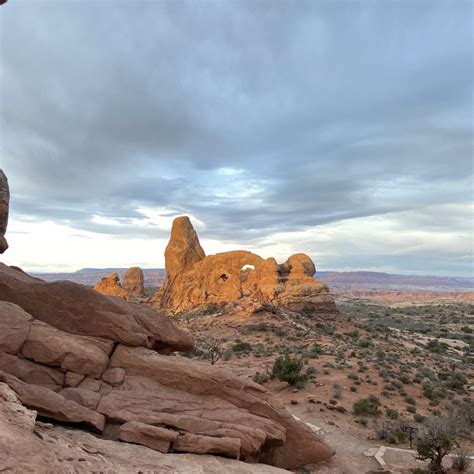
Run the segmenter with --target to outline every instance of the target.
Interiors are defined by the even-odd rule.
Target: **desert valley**
[[[427,463],[417,458],[432,423],[444,423],[452,444],[442,462],[445,469],[468,468],[472,447],[474,373],[472,362],[474,309],[472,280],[391,276],[366,273],[348,275],[329,273],[316,280],[315,267],[309,256],[297,253],[281,264],[246,251],[236,251],[207,256],[188,217],[175,218],[165,254],[166,270],[151,270],[147,281],[140,267],[106,274],[90,269],[58,279],[56,275],[29,276],[20,269],[1,264],[0,305],[1,470],[8,472],[144,472],[269,472],[331,473],[422,472]],[[2,252],[6,249],[9,194],[7,180],[2,174],[1,218]],[[83,275],[97,280],[95,285],[72,282]]]

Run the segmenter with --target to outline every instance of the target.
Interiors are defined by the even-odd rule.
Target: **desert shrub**
[[[251,352],[252,348],[251,344],[246,342],[239,339],[237,339],[234,344],[233,343],[232,349],[234,353],[247,353]]]
[[[453,390],[463,390],[463,389],[467,382],[467,379],[465,375],[459,372],[456,372],[451,374],[446,381],[445,385],[450,389]]]
[[[262,385],[268,382],[269,378],[266,374],[261,374],[260,372],[256,372],[253,378],[253,381],[261,385]]]
[[[397,419],[398,419],[399,415],[398,411],[394,409],[390,408],[387,408],[386,410],[386,414],[389,418],[394,420]]]
[[[406,374],[400,374],[399,379],[403,384],[409,384],[410,382],[410,377]]]
[[[408,412],[414,414],[416,413],[416,407],[413,405],[407,405],[406,409],[407,411]]]
[[[272,372],[272,376],[277,378],[278,380],[286,382],[290,385],[296,385],[297,382],[302,382],[304,383],[307,379],[307,375],[300,373],[303,366],[303,361],[300,359],[295,359],[288,356],[283,357],[276,358],[273,368]]]
[[[246,330],[250,332],[264,332],[268,330],[268,325],[264,322],[259,322],[261,323],[254,324],[250,324],[246,326],[245,327]]]
[[[460,449],[456,454],[453,459],[452,466],[455,469],[459,471],[467,471],[470,465],[470,459],[468,453],[466,452],[462,449]]]
[[[320,344],[315,342],[311,347],[309,354],[310,356],[315,357],[320,356],[318,355],[324,354],[324,349]]]
[[[389,444],[396,444],[405,442],[407,438],[407,433],[405,433],[403,429],[405,425],[401,422],[397,421],[396,422],[384,423],[376,427],[375,431],[378,438],[385,440]]]
[[[192,355],[194,355],[201,358],[206,359],[213,365],[224,355],[224,350],[223,345],[225,341],[221,339],[211,338],[205,341],[198,341]]]
[[[459,433],[459,428],[455,422],[457,421],[447,417],[430,417],[425,422],[424,430],[419,434],[416,444],[417,458],[421,460],[430,460],[430,472],[440,473],[444,472],[442,465],[443,458],[450,453],[457,444],[457,437]]]
[[[342,388],[340,384],[338,383],[334,383],[333,386],[333,397],[337,399],[340,399],[342,395]]]
[[[357,391],[357,387],[353,385],[350,387],[351,392],[355,392]]]
[[[368,348],[371,344],[372,343],[368,340],[366,339],[362,339],[358,341],[358,346],[361,348]]]
[[[433,353],[443,353],[448,349],[448,345],[436,339],[433,339],[428,342],[426,346],[427,350]]]
[[[414,415],[414,418],[415,422],[419,423],[423,423],[426,419],[426,417],[418,413]]]
[[[418,467],[411,470],[411,474],[430,474],[428,470],[422,468],[418,468]]]
[[[370,395],[366,398],[360,399],[353,403],[353,410],[354,414],[359,415],[363,415],[380,416],[380,402],[378,398],[374,395]]]
[[[209,304],[205,304],[199,308],[199,313],[203,315],[208,315],[217,313],[220,309],[220,306],[216,304],[210,303]]]
[[[310,377],[316,375],[317,370],[313,367],[308,367],[306,370],[306,374]]]
[[[414,398],[410,396],[406,396],[404,399],[407,404],[412,405],[416,405],[416,402]]]

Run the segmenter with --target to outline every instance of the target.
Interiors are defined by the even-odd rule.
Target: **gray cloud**
[[[12,190],[12,213],[19,218],[50,219],[93,232],[151,237],[162,236],[161,230],[137,224],[141,207],[169,209],[172,214],[189,213],[207,224],[203,236],[256,245],[273,233],[301,229],[346,219],[420,209],[439,204],[466,202],[472,199],[473,114],[472,5],[468,2],[262,2],[34,2],[25,0],[9,3],[0,10],[1,122],[0,166],[9,174]],[[100,224],[92,218],[97,215],[120,220],[121,226]],[[439,228],[452,225],[448,213],[439,215]],[[222,169],[243,170],[231,175]],[[409,216],[406,225],[418,226]],[[423,210],[418,225],[424,225]],[[420,254],[420,263],[429,258]]]

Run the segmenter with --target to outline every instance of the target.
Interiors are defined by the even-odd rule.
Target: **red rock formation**
[[[146,296],[147,293],[144,287],[144,274],[142,269],[138,267],[131,267],[126,271],[124,278],[123,288],[128,292],[129,297],[138,296]]]
[[[114,272],[106,276],[102,277],[100,281],[94,287],[95,290],[105,295],[121,297],[128,301],[132,301],[136,297],[144,297],[147,293],[144,287],[144,275],[142,269],[138,267],[130,267],[126,273],[124,279],[124,283],[122,286],[118,273]]]
[[[314,278],[315,266],[308,256],[300,253],[292,256],[284,263],[280,265],[272,258],[264,259],[248,251],[236,251],[217,254],[206,257],[199,243],[198,238],[187,217],[179,217],[174,221],[169,242],[165,254],[167,278],[161,289],[154,295],[153,304],[159,307],[184,310],[192,306],[207,303],[217,303],[234,301],[246,297],[260,301],[266,301],[295,310],[312,309],[336,310],[334,302],[330,295],[327,287]]]
[[[237,378],[232,374],[200,362],[181,357],[164,355],[177,350],[192,350],[193,339],[151,308],[128,304],[122,299],[103,295],[85,286],[65,281],[47,283],[27,275],[19,269],[0,264],[0,395],[12,398],[5,385],[11,388],[23,405],[34,410],[42,417],[65,422],[96,432],[107,432],[107,437],[142,444],[159,452],[213,453],[254,463],[259,462],[290,469],[324,460],[334,453],[310,428],[296,420],[280,406],[272,401],[266,389],[251,381]],[[19,457],[26,454],[20,447],[11,448],[3,443],[16,442],[22,445],[21,434],[31,443],[34,460],[40,459],[39,444],[31,441],[31,422],[24,430],[5,418],[0,410],[0,471],[32,470],[30,464]],[[180,221],[187,242],[191,242],[191,252],[177,244],[169,247],[178,249],[176,258],[170,255],[172,265],[193,266],[202,261],[199,242],[184,219]],[[58,462],[49,449],[45,451],[45,468],[58,473]],[[0,398],[0,408],[9,409]],[[89,453],[93,447],[83,451]]]
[[[9,199],[10,199],[8,182],[7,178],[0,168],[0,253],[3,253],[8,248],[8,244],[4,236],[6,232],[8,222],[9,208]]]
[[[97,283],[94,287],[95,290],[105,295],[122,297],[128,301],[129,296],[129,292],[121,286],[120,279],[118,273],[114,272],[101,278],[100,282]]]

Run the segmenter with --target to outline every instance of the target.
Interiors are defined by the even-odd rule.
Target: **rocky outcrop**
[[[289,472],[272,466],[261,464],[250,464],[226,458],[207,455],[183,454],[163,454],[158,450],[139,445],[133,441],[123,442],[98,438],[85,431],[75,430],[37,421],[35,411],[28,409],[23,405],[14,391],[4,383],[0,383],[0,471],[13,473],[40,472],[55,474],[70,472],[154,472],[180,474],[198,473],[215,474],[276,474]],[[154,430],[166,430],[161,427]]]
[[[148,294],[144,287],[144,277],[143,270],[138,267],[130,267],[125,274],[123,285],[121,284],[119,274],[114,272],[101,278],[101,279],[94,287],[95,290],[105,295],[121,297],[130,302],[137,298],[144,297]]]
[[[10,198],[8,182],[7,178],[2,170],[0,168],[0,254],[4,252],[8,248],[8,244],[6,240],[5,235],[7,228],[9,212],[9,202]]]
[[[0,470],[31,471],[30,457],[49,472],[68,471],[72,459],[71,450],[79,441],[68,442],[67,449],[59,449],[58,436],[54,436],[55,457],[49,448],[41,452],[39,441],[48,435],[42,430],[37,440],[32,441],[32,416],[20,406],[17,411],[26,415],[20,426],[9,420],[9,408],[3,409],[2,400],[19,405],[8,386],[24,406],[37,412],[38,416],[103,435],[112,443],[125,442],[118,450],[130,456],[116,469],[109,469],[101,452],[99,468],[96,459],[89,462],[84,453],[99,453],[97,446],[106,441],[93,438],[80,454],[83,465],[73,471],[123,471],[124,466],[141,465],[143,471],[154,471],[164,462],[169,470],[170,464],[161,457],[154,463],[143,465],[143,458],[126,445],[134,442],[134,450],[141,448],[157,453],[184,453],[215,454],[234,459],[292,469],[330,458],[334,452],[310,428],[298,421],[271,399],[267,390],[255,383],[201,362],[169,354],[175,351],[190,351],[193,347],[193,338],[174,326],[169,319],[149,308],[127,303],[124,299],[103,295],[88,287],[65,281],[48,283],[28,275],[17,268],[0,264],[0,409]],[[200,255],[198,239],[184,219],[180,225],[181,237],[192,244],[192,253],[183,248],[173,263],[191,264]],[[219,469],[203,472],[232,472],[233,464],[218,462]],[[243,466],[233,472],[260,472]],[[31,456],[22,448],[31,441]],[[20,444],[12,450],[5,442]],[[171,472],[196,472],[176,469]]]
[[[132,346],[144,346],[163,352],[192,350],[193,340],[190,335],[174,326],[167,318],[144,306],[130,305],[121,298],[107,297],[86,286],[66,281],[52,282],[48,283],[29,276],[20,270],[0,263],[0,301],[14,303],[36,319],[68,333],[86,336],[103,337],[115,342],[119,342]]]
[[[159,451],[217,454],[231,458],[289,468],[320,461],[331,456],[333,451],[309,428],[293,419],[284,409],[272,401],[267,391],[259,385],[202,362],[164,354],[177,349],[191,349],[192,339],[174,326],[169,320],[150,309],[128,304],[121,299],[101,295],[89,288],[67,282],[46,283],[28,276],[19,270],[0,264],[0,298],[10,300],[0,302],[0,326],[5,334],[16,334],[7,340],[0,339],[0,381],[10,386],[24,405],[37,411],[42,417],[78,425],[94,432],[108,432],[107,437],[145,445]]]
[[[265,259],[248,251],[235,251],[222,253],[206,257],[188,217],[178,217],[173,223],[170,240],[166,249],[165,258],[167,277],[163,285],[153,298],[153,304],[158,307],[184,310],[200,304],[229,302],[247,298],[263,302],[268,302],[295,310],[315,310],[336,311],[336,307],[327,287],[314,278],[316,269],[311,259],[306,255],[301,253],[293,255],[284,263],[279,265],[274,258]]]
[[[121,284],[119,275],[115,272],[113,272],[101,278],[101,279],[94,287],[95,290],[105,295],[121,297],[128,301],[129,297],[129,293]]]
[[[142,269],[138,267],[131,267],[126,271],[124,278],[123,288],[128,292],[129,297],[138,296],[146,296],[147,293],[144,286],[144,274]]]

